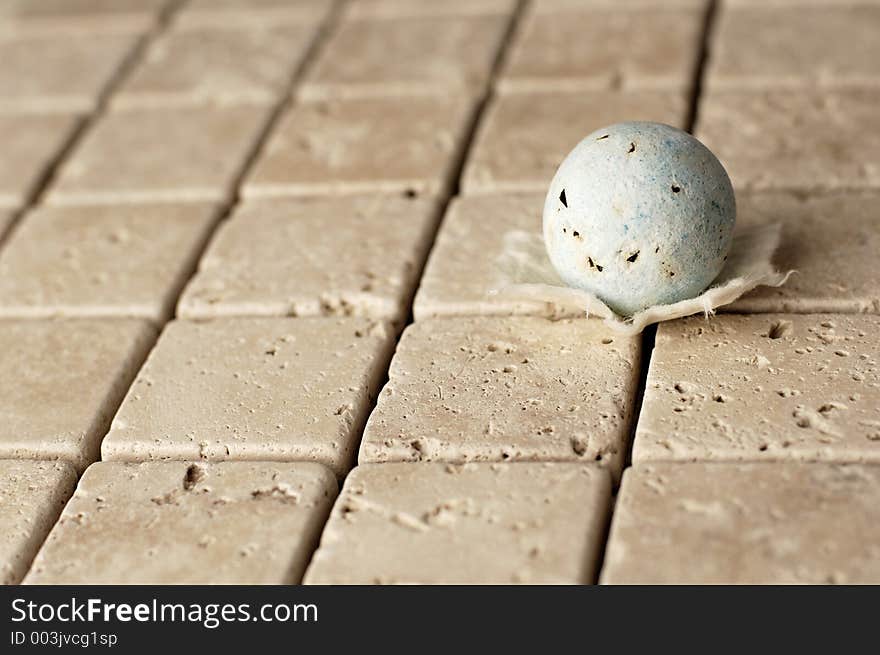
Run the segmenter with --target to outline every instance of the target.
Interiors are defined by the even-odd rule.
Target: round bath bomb
[[[721,271],[730,248],[736,212],[734,194],[728,175],[714,154],[690,134],[666,125],[647,122],[624,122],[600,129],[584,138],[562,162],[551,183],[543,211],[543,235],[549,257],[565,284],[591,292],[617,313],[628,316],[653,305],[672,303],[699,295]]]

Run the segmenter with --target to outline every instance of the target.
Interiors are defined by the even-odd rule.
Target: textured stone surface
[[[273,25],[292,22],[317,23],[325,18],[333,8],[335,3],[324,0],[190,0],[180,9],[175,18],[175,25],[185,27],[215,27],[251,25]]]
[[[880,467],[809,464],[681,464],[659,463],[628,469],[617,499],[601,580],[605,584],[783,584],[880,583]]]
[[[440,16],[444,15],[467,16],[496,13],[501,14],[510,14],[514,11],[517,4],[516,0],[445,0],[441,3],[434,0],[357,0],[344,5],[344,19],[373,18],[394,18],[404,16]]]
[[[531,5],[531,10],[537,13],[548,12],[556,12],[561,10],[574,8],[581,9],[585,7],[600,9],[630,9],[635,10],[654,9],[666,7],[689,8],[705,8],[708,4],[708,0],[535,0]],[[804,0],[789,0],[793,2],[801,2]],[[786,1],[784,0],[768,0],[772,1]]]
[[[180,316],[198,318],[235,315],[311,316],[324,314],[357,315],[403,323],[409,311],[409,305],[437,220],[437,204],[431,200],[396,196],[359,196],[251,201],[238,207],[233,219],[223,224],[199,266],[199,270],[179,303]]]
[[[67,460],[80,471],[97,458],[100,440],[106,431],[111,418],[155,337],[154,331],[146,322],[137,320],[94,321],[89,320],[45,321],[4,321],[0,322],[0,407],[0,458]]]
[[[404,332],[391,365],[389,381],[380,394],[378,405],[368,420],[358,462],[415,461],[597,461],[618,476],[625,457],[639,369],[639,339],[610,334],[601,322],[585,319],[550,321],[540,318],[475,318],[431,319],[413,324]]]
[[[74,116],[61,114],[40,116],[10,115],[0,115],[0,141],[3,145],[3,155],[0,159],[0,207],[18,207],[25,204],[38,187],[49,168],[67,145],[79,123],[79,119]]]
[[[797,87],[809,88],[861,84],[880,85],[880,69],[875,65],[880,58],[880,41],[876,38],[880,25],[880,4],[872,6],[814,6],[799,6],[735,8],[721,11],[713,42],[707,84],[712,88],[764,88]]]
[[[280,98],[293,76],[313,38],[315,31],[312,25],[295,23],[248,28],[172,30],[153,42],[144,59],[113,98],[114,106],[134,106],[143,107],[197,103],[274,102]]]
[[[19,583],[76,485],[76,474],[68,464],[61,462],[49,462],[0,460],[0,584],[10,585]]]
[[[0,111],[91,111],[107,86],[133,51],[139,39],[138,34],[121,32],[107,33],[61,36],[53,34],[12,38],[0,38],[0,92]]]
[[[821,93],[811,90],[780,90],[756,92],[710,92],[701,102],[696,134],[722,161],[737,189],[850,189],[880,186],[880,113],[876,109],[880,100],[880,89],[862,88]]]
[[[458,157],[470,119],[473,103],[467,98],[412,97],[303,102],[298,103],[280,121],[244,187],[245,197],[412,190],[418,192],[438,193],[449,185],[452,167]]]
[[[566,310],[552,302],[509,298],[500,294],[496,295],[487,293],[499,287],[500,270],[496,263],[503,251],[506,237],[511,232],[541,233],[541,210],[544,199],[543,194],[506,194],[457,197],[453,200],[443,220],[420,283],[413,310],[416,321],[434,317],[461,315],[531,315],[557,318],[566,315]]]
[[[782,241],[773,259],[779,269],[796,271],[782,287],[760,287],[724,309],[729,311],[818,313],[823,312],[865,312],[880,313],[880,277],[877,273],[877,254],[880,250],[880,193],[871,191],[862,192],[844,191],[812,195],[782,191],[738,195],[738,224],[745,225],[783,223]]]
[[[27,215],[0,254],[0,317],[96,316],[135,317],[161,322],[170,316],[179,293],[190,274],[217,218],[217,208],[204,204],[182,205],[136,205],[81,207],[40,207]]]
[[[311,68],[301,93],[307,97],[346,96],[375,96],[402,93],[453,93],[465,89],[475,92],[484,86],[498,51],[508,20],[505,14],[483,14],[464,16],[407,16],[382,20],[350,20],[338,26],[321,49],[321,54]]]
[[[659,325],[634,445],[633,460],[779,460],[796,459],[855,462],[880,460],[880,346],[876,337],[880,324],[880,316],[770,314],[766,315],[723,315],[709,320],[699,317]]]
[[[259,105],[205,109],[197,107],[118,111],[103,115],[61,168],[59,177],[48,198],[53,204],[84,204],[162,201],[217,201],[225,199],[255,145],[268,117],[267,108]]]
[[[286,584],[299,582],[337,491],[336,481],[330,471],[316,464],[244,463],[189,464],[185,462],[125,464],[101,462],[90,467],[36,559],[25,581],[29,584]]]
[[[513,94],[496,97],[482,120],[464,172],[464,188],[466,193],[481,192],[520,192],[531,191],[545,193],[553,174],[566,155],[584,136],[603,126],[622,121],[649,120],[682,127],[687,111],[684,97],[676,92],[657,92],[641,91],[624,93],[600,92]]]
[[[500,89],[507,91],[529,91],[554,89],[568,91],[573,89],[642,88],[685,89],[691,85],[697,64],[703,23],[703,12],[697,9],[658,6],[642,8],[636,11],[606,7],[573,5],[561,6],[559,11],[530,11],[518,28],[518,36],[512,45],[508,61],[500,80]]]
[[[393,343],[393,336],[383,324],[355,318],[235,319],[201,323],[175,322],[168,324],[125,398],[102,445],[103,460],[191,459],[221,460],[318,461],[342,476],[352,462],[365,416],[378,389]]]
[[[6,32],[14,34],[39,34],[94,33],[98,30],[114,31],[119,29],[144,31],[155,25],[160,15],[174,0],[0,0],[0,33]]]
[[[559,463],[547,464],[519,463],[515,464],[420,465],[390,464],[356,467],[346,482],[305,579],[308,584],[367,584],[371,583],[460,584],[575,584],[592,582],[611,495],[607,473],[593,466]]]

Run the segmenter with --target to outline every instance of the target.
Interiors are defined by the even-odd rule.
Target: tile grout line
[[[700,43],[695,64],[688,115],[686,125],[686,131],[692,134],[697,121],[699,104],[702,94],[703,80],[709,55],[710,42],[717,14],[718,0],[709,0],[705,13]],[[658,325],[654,324],[647,327],[642,334],[641,345],[639,378],[635,399],[624,467],[621,473],[621,484],[626,470],[632,466],[632,453],[638,424],[646,391],[647,377],[650,367],[656,340]],[[593,582],[598,584],[604,564],[610,530],[618,498],[619,486],[614,495],[607,515],[605,533],[599,547],[596,572],[596,578]]]

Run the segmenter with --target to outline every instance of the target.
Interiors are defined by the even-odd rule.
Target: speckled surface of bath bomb
[[[626,122],[603,128],[585,137],[562,162],[551,183],[543,211],[543,234],[550,259],[566,285],[593,293],[620,315],[631,315],[652,305],[672,303],[699,295],[721,271],[730,248],[736,212],[734,193],[726,171],[712,152],[691,135],[670,126],[647,122]]]

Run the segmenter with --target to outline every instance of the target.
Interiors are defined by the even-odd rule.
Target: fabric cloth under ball
[[[772,257],[779,243],[781,232],[780,224],[736,228],[727,262],[711,286],[698,296],[672,304],[651,306],[630,317],[619,316],[593,294],[566,286],[561,280],[548,258],[541,234],[521,231],[512,231],[505,234],[503,250],[497,261],[497,281],[487,294],[511,299],[536,300],[549,304],[553,317],[596,316],[605,319],[605,323],[617,332],[625,334],[638,334],[651,324],[699,313],[712,314],[716,308],[731,303],[744,294],[758,286],[781,286],[793,272],[779,272],[773,266]]]

